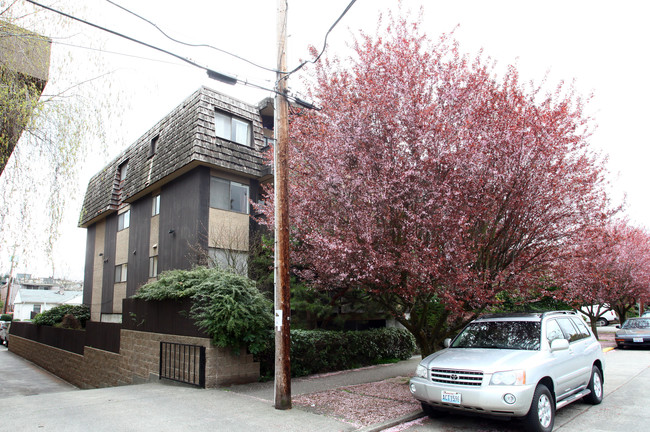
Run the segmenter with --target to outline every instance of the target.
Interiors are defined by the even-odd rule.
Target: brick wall
[[[257,381],[259,377],[259,363],[255,362],[250,354],[233,355],[229,350],[213,346],[210,339],[204,338],[135,331],[121,329],[120,353],[117,354],[85,346],[83,356],[16,336],[11,336],[10,350],[40,366],[80,388],[87,389],[137,383],[158,379],[160,346],[160,341],[205,346],[206,350],[206,387],[212,387]]]

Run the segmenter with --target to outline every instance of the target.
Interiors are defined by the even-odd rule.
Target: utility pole
[[[7,289],[5,302],[3,308],[3,314],[6,314],[8,311],[8,306],[11,298],[10,294],[13,277],[13,273],[16,262],[16,250],[17,246],[14,244],[13,252],[11,258],[11,266],[8,280],[7,281]]]
[[[277,0],[277,32],[278,50],[276,84],[275,109],[275,130],[276,142],[274,150],[274,156],[275,219],[275,296],[274,300],[275,322],[275,408],[285,410],[291,408],[290,340],[290,292],[289,269],[289,225],[288,202],[288,102],[286,98],[287,90],[287,76],[281,72],[286,71],[286,58],[287,0]]]

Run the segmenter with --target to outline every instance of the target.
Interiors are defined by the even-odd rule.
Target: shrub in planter
[[[13,315],[11,314],[4,314],[0,315],[0,321],[7,321],[9,322],[13,320]]]
[[[32,322],[38,325],[44,325],[53,326],[61,323],[66,315],[71,315],[79,322],[82,327],[85,327],[86,321],[90,319],[90,310],[88,306],[84,305],[73,305],[63,304],[38,314],[33,318]]]
[[[134,297],[149,300],[179,299],[189,297],[192,301],[190,316],[198,326],[210,335],[215,346],[231,348],[237,354],[241,348],[246,348],[252,353],[258,353],[268,346],[268,333],[273,324],[272,303],[263,296],[250,279],[221,269],[209,269],[202,267],[197,267],[191,270],[175,270],[162,273],[157,281],[144,285]]]

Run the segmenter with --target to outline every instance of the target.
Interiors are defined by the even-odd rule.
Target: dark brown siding
[[[164,187],[161,192],[160,229],[158,248],[158,272],[174,269],[189,269],[198,262],[197,247],[207,248],[207,235],[210,176],[209,169],[205,167],[198,167],[185,175],[175,180]]]
[[[141,285],[147,282],[148,276],[149,254],[149,240],[151,221],[151,214],[152,200],[151,196],[147,196],[131,204],[131,210],[129,236],[128,275],[127,280],[127,297],[131,297]]]
[[[102,284],[102,298],[101,313],[113,313],[114,282],[115,264],[116,242],[118,217],[117,213],[113,213],[106,218],[104,257],[105,261],[104,266]]]
[[[85,259],[84,279],[83,294],[83,304],[90,306],[92,299],[92,287],[94,264],[96,225],[93,225],[87,228],[87,235]]]

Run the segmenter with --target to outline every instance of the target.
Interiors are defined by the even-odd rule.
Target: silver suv
[[[410,389],[414,397],[421,402],[423,411],[432,418],[451,410],[483,415],[522,418],[526,424],[526,430],[549,432],[553,429],[556,410],[582,398],[592,404],[599,404],[603,397],[603,383],[604,357],[601,346],[584,322],[574,311],[556,311],[552,312],[485,315],[467,325],[454,339],[445,341],[446,348],[423,359],[410,382]]]

